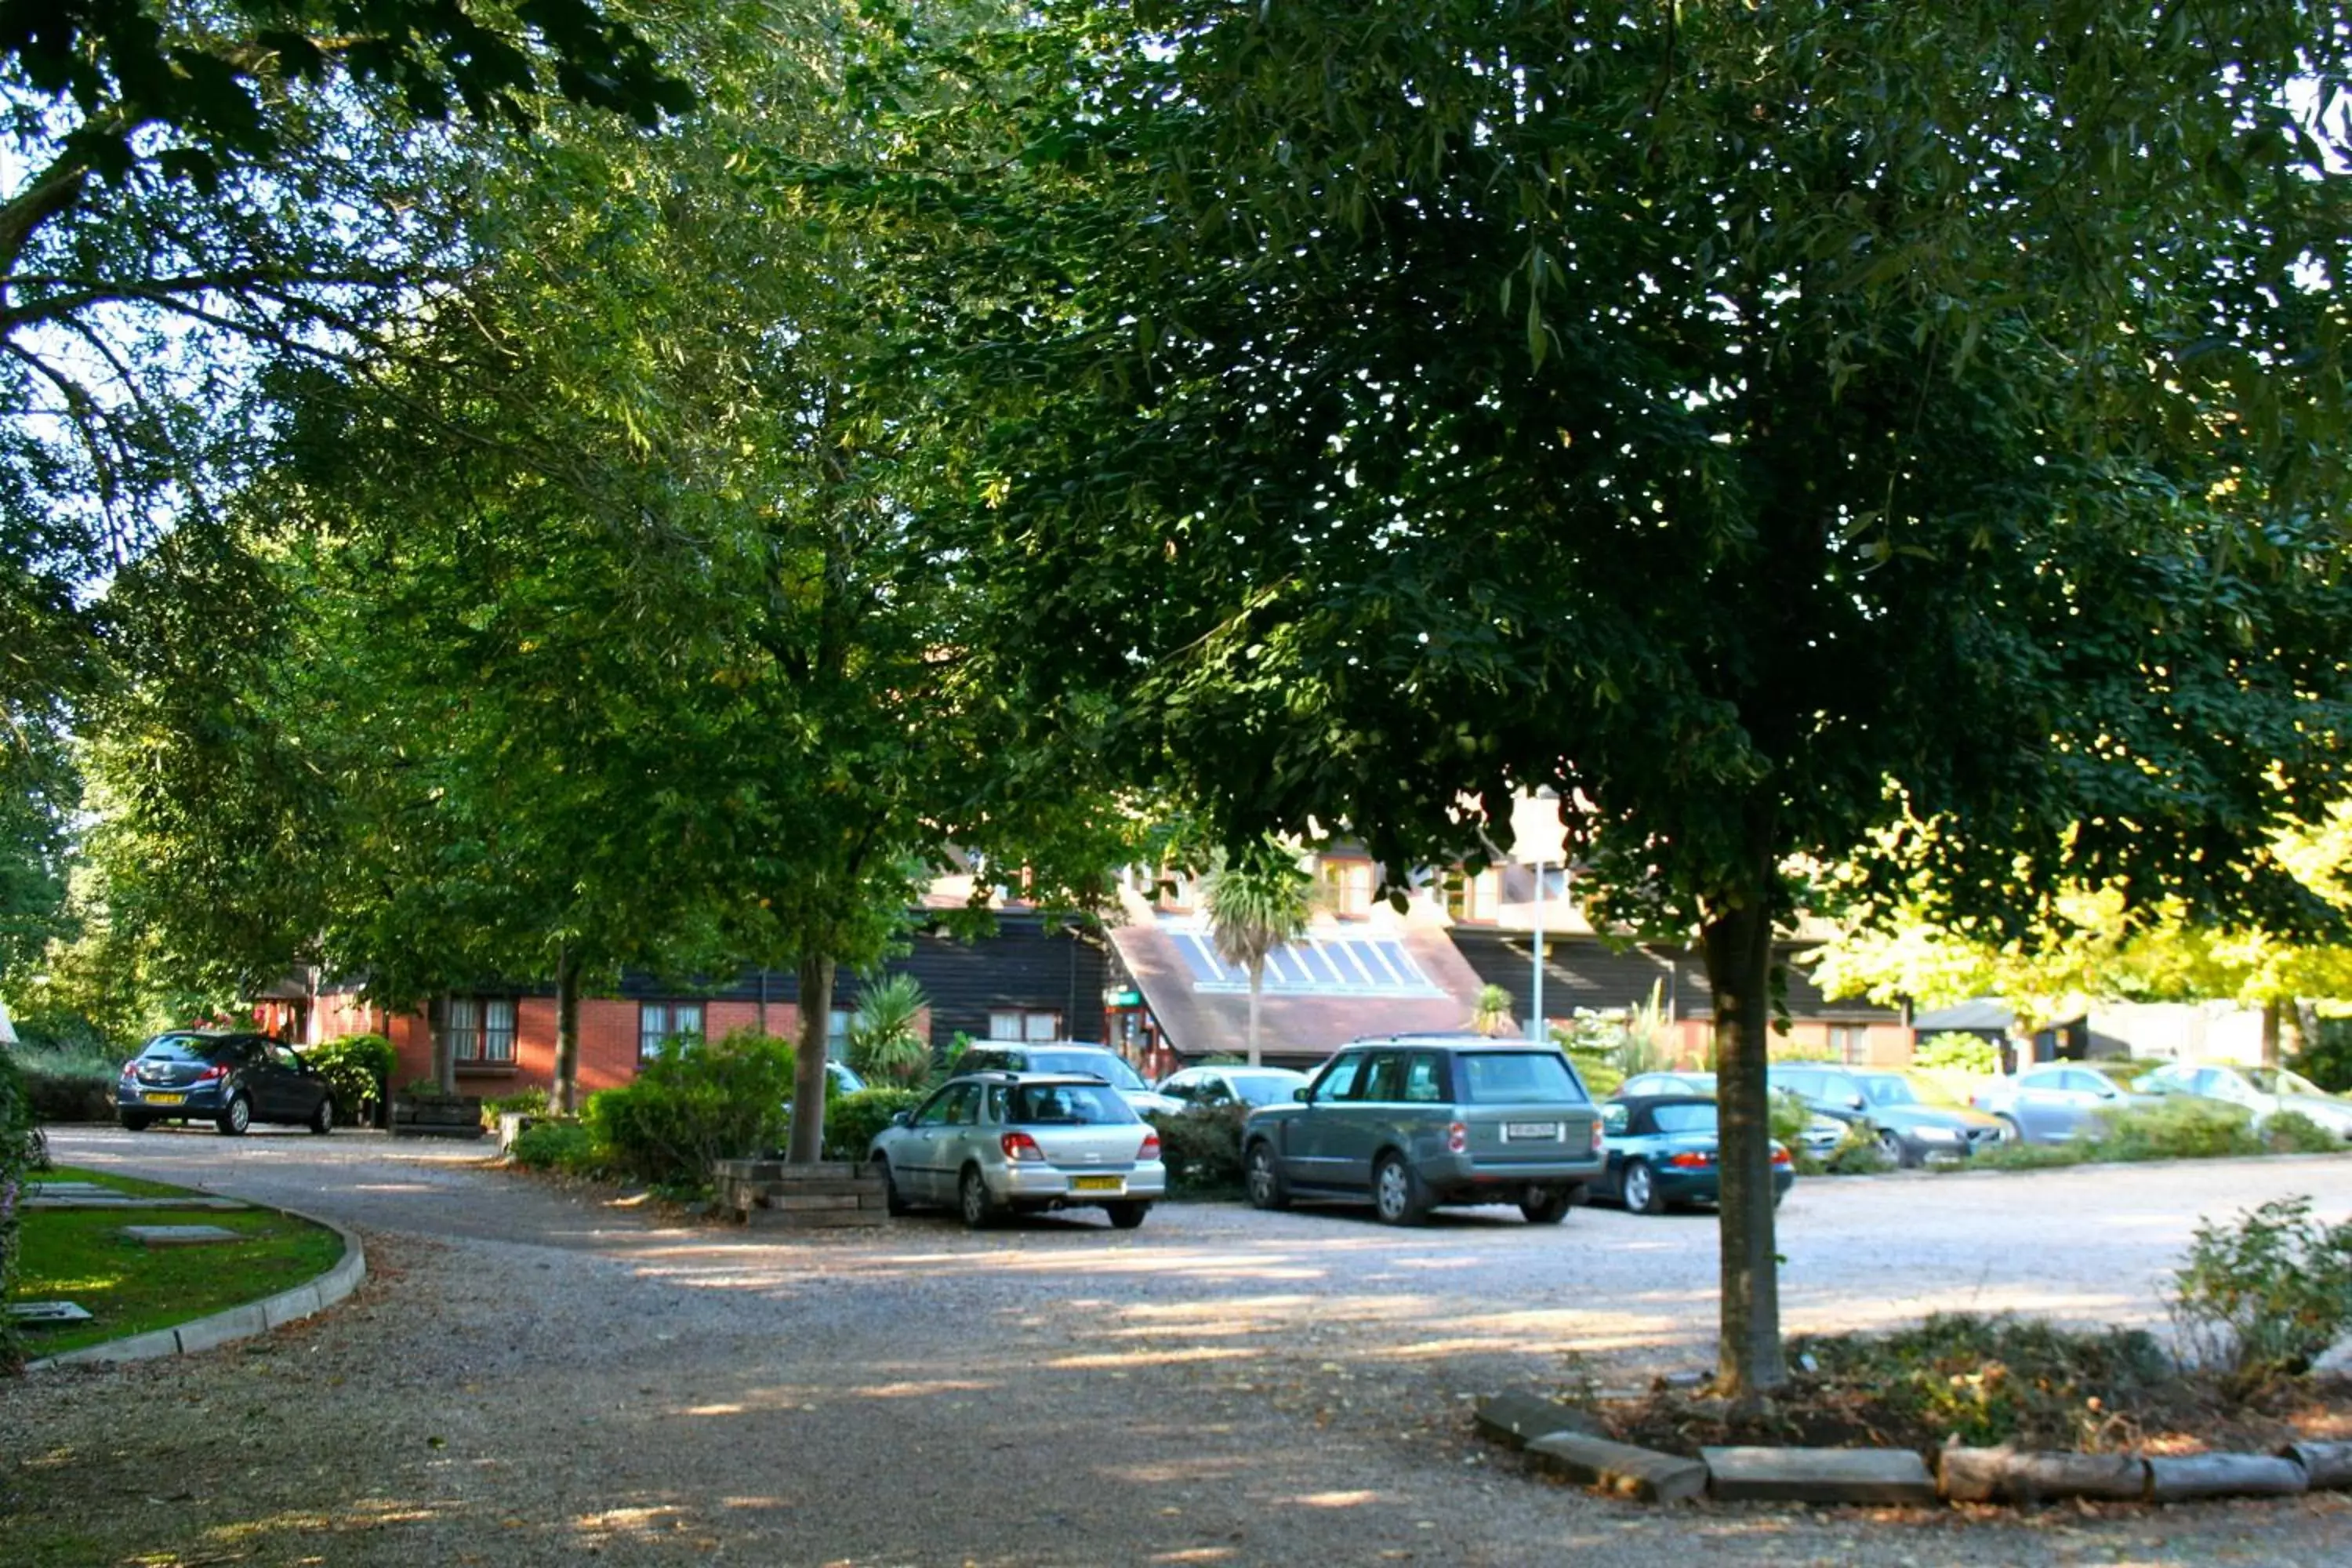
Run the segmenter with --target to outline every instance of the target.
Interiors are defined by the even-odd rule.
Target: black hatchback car
[[[118,1118],[124,1128],[139,1131],[161,1120],[211,1121],[224,1135],[240,1135],[255,1121],[308,1126],[312,1132],[324,1135],[332,1129],[334,1108],[329,1087],[291,1048],[260,1035],[181,1030],[156,1035],[123,1069],[117,1086]]]

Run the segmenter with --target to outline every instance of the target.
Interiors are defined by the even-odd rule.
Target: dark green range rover
[[[1418,1224],[1434,1205],[1514,1203],[1533,1224],[1559,1223],[1604,1163],[1601,1118],[1569,1059],[1555,1048],[1480,1036],[1420,1035],[1355,1041],[1326,1062],[1293,1103],[1265,1106],[1249,1115],[1242,1139],[1249,1200],[1259,1209],[1285,1208],[1293,1198],[1369,1199],[1385,1224]]]

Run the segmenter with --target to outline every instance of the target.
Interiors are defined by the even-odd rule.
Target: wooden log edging
[[[1477,1400],[1473,1416],[1479,1434],[1505,1447],[1524,1451],[1536,1469],[1618,1496],[1659,1503],[1696,1499],[1861,1506],[1927,1505],[1939,1501],[2025,1507],[2072,1500],[2158,1503],[2214,1499],[2297,1496],[2308,1490],[2352,1489],[2352,1442],[2295,1441],[2272,1454],[2213,1453],[2177,1457],[1948,1447],[1937,1455],[1935,1474],[1914,1450],[1708,1447],[1696,1460],[1613,1441],[1591,1412],[1532,1395],[1503,1394]]]
[[[829,1228],[883,1226],[887,1222],[887,1190],[882,1178],[845,1161],[797,1164],[782,1161],[745,1159],[714,1161],[712,1171],[719,1209],[747,1224],[764,1223],[796,1228]]]

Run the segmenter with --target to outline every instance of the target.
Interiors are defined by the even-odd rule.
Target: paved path
[[[1558,1230],[1484,1210],[1400,1233],[1348,1210],[1262,1215],[1231,1205],[1163,1205],[1134,1234],[1082,1216],[973,1235],[943,1218],[808,1237],[678,1226],[479,1165],[481,1150],[348,1136],[89,1131],[55,1137],[58,1159],[302,1207],[362,1229],[376,1279],[345,1308],[240,1351],[0,1388],[0,1562],[383,1563],[728,1560],[751,1563],[2352,1563],[2352,1506],[2337,1500],[1971,1521],[1941,1512],[1879,1521],[1724,1507],[1657,1513],[1533,1481],[1466,1436],[1465,1394],[1590,1380],[1618,1387],[1710,1358],[1715,1260],[1713,1220],[1580,1209]],[[2352,1211],[2352,1157],[1801,1184],[1781,1212],[1785,1316],[1790,1331],[1887,1325],[1939,1307],[2159,1323],[2163,1279],[2199,1216],[2305,1192],[2332,1215]]]

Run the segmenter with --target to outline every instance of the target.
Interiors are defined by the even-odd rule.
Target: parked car
[[[2154,1103],[2152,1098],[2126,1092],[2104,1072],[2072,1063],[2048,1063],[2024,1069],[2013,1077],[1998,1080],[1972,1093],[1969,1104],[1998,1118],[2007,1126],[2009,1140],[2032,1143],[2060,1143],[2099,1131],[2102,1112],[2119,1111]]]
[[[1122,1094],[1098,1079],[1063,1074],[990,1071],[953,1078],[912,1111],[901,1111],[868,1147],[868,1163],[886,1184],[889,1213],[924,1205],[951,1207],[976,1229],[1006,1213],[1099,1205],[1118,1229],[1135,1228],[1167,1188],[1158,1132],[1142,1121]]]
[[[1614,1098],[1627,1100],[1649,1097],[1696,1095],[1710,1098],[1718,1096],[1718,1079],[1714,1072],[1677,1070],[1645,1072],[1628,1079],[1618,1087]],[[1830,1156],[1844,1141],[1846,1123],[1816,1111],[1811,1115],[1799,1139],[1800,1147],[1817,1160]]]
[[[292,1048],[258,1034],[178,1030],[154,1036],[123,1068],[117,1083],[118,1116],[121,1126],[136,1132],[162,1121],[212,1121],[224,1135],[242,1135],[254,1121],[301,1125],[322,1136],[333,1129],[334,1104],[328,1084]]]
[[[1888,1162],[1905,1168],[1963,1159],[1980,1150],[2004,1142],[2008,1130],[1997,1118],[1965,1106],[1932,1080],[1896,1071],[1855,1069],[1825,1063],[1782,1063],[1767,1069],[1769,1086],[1793,1094],[1815,1110],[1866,1132]]]
[[[1074,1041],[1032,1042],[982,1041],[970,1045],[955,1063],[958,1073],[992,1071],[1064,1073],[1093,1077],[1116,1088],[1140,1115],[1182,1110],[1183,1103],[1154,1091],[1130,1065],[1116,1052],[1098,1045]]]
[[[864,1091],[868,1086],[860,1074],[844,1062],[829,1059],[825,1065],[828,1082],[828,1094],[844,1095]]]
[[[1690,1095],[1622,1097],[1602,1105],[1605,1166],[1588,1189],[1589,1196],[1616,1198],[1631,1212],[1654,1215],[1675,1206],[1719,1200],[1717,1105],[1712,1098]],[[1790,1151],[1776,1141],[1771,1146],[1776,1205],[1796,1180]]]
[[[1218,1065],[1186,1068],[1164,1078],[1156,1087],[1157,1092],[1190,1109],[1205,1109],[1240,1105],[1251,1108],[1287,1101],[1310,1081],[1307,1074],[1279,1068]]]
[[[1249,1199],[1259,1209],[1283,1209],[1295,1198],[1370,1199],[1384,1224],[1417,1225],[1438,1205],[1516,1203],[1530,1223],[1558,1224],[1603,1163],[1601,1117],[1567,1057],[1556,1049],[1507,1044],[1483,1036],[1403,1036],[1355,1042],[1326,1062],[1299,1099],[1254,1110],[1244,1123],[1243,1161]]]
[[[2242,1108],[2252,1115],[2257,1126],[2279,1111],[2294,1110],[2338,1137],[2352,1139],[2352,1100],[2329,1093],[2298,1074],[2284,1068],[2209,1064],[2173,1063],[2135,1079],[2132,1088],[2140,1094],[2183,1095],[2218,1100]]]

